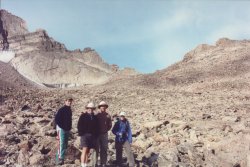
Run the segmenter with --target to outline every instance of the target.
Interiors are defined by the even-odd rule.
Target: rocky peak
[[[14,36],[18,35],[22,35],[28,33],[28,30],[25,21],[18,17],[11,14],[5,10],[0,10],[0,31],[1,49],[2,47],[4,51],[5,50],[9,49],[9,43],[8,38]]]
[[[4,36],[9,37],[18,35],[22,35],[27,33],[29,32],[27,28],[26,23],[24,20],[17,16],[13,15],[7,11],[5,10],[0,10],[0,31],[1,35],[0,38],[4,38]]]
[[[83,52],[86,53],[93,51],[96,51],[90,47],[85,47],[87,48],[84,48]]]
[[[219,47],[217,46],[224,47],[228,47],[239,46],[243,44],[249,44],[250,42],[249,40],[234,40],[227,38],[222,38],[217,41],[215,46]]]
[[[225,46],[233,43],[237,40],[231,40],[227,38],[221,38],[216,42],[216,46]]]
[[[213,53],[219,54],[223,52],[227,52],[224,50],[229,50],[227,51],[233,50],[237,50],[243,47],[249,47],[250,43],[250,41],[248,40],[234,40],[227,38],[222,38],[218,40],[217,40],[215,44],[216,45],[201,44],[197,46],[197,47],[185,54],[183,62],[187,62],[191,60],[193,61],[202,60],[205,58],[208,59],[212,58],[211,53],[213,56]]]

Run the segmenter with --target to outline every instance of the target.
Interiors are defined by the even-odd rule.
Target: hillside
[[[197,91],[202,90],[206,91],[211,90],[236,90],[234,89],[248,90],[250,86],[249,84],[250,78],[250,73],[249,69],[250,65],[250,40],[232,40],[225,38],[218,40],[215,45],[202,44],[197,47],[186,54],[184,56],[183,60],[172,65],[162,70],[159,70],[154,73],[150,74],[133,76],[128,80],[127,84],[133,86],[138,86],[154,88],[162,88],[178,90],[184,90]],[[128,79],[116,78],[111,82],[119,84],[123,82]]]
[[[13,88],[28,89],[37,88],[34,83],[33,84],[30,80],[26,79],[16,71],[13,67],[6,63],[4,63],[0,61],[0,88],[2,89],[9,88]]]

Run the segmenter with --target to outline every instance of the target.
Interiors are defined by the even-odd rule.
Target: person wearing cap
[[[71,107],[73,100],[73,99],[69,97],[70,98],[66,98],[64,106],[60,108],[56,114],[55,119],[56,128],[57,134],[57,138],[59,143],[58,148],[56,155],[56,164],[59,165],[63,165],[66,151],[68,144],[69,133],[72,127],[72,112]]]
[[[120,117],[115,124],[112,130],[112,133],[116,136],[115,139],[116,158],[116,162],[118,166],[121,166],[122,164],[122,152],[124,147],[125,153],[126,153],[129,165],[129,167],[133,167],[135,166],[135,162],[133,154],[131,149],[132,137],[132,133],[131,128],[129,122],[126,118],[125,116],[126,114],[125,112],[121,112],[120,115]]]
[[[99,134],[97,140],[97,148],[96,161],[98,161],[98,158],[100,154],[100,158],[101,166],[104,167],[105,167],[107,163],[107,159],[108,141],[108,132],[112,127],[112,122],[110,114],[107,113],[108,104],[104,101],[101,101],[98,106],[99,110],[99,111],[97,114],[98,123],[99,127]]]
[[[96,108],[94,104],[94,103],[90,102],[86,107],[87,112],[83,113],[82,114],[79,119],[77,127],[78,129],[78,133],[81,138],[80,140],[82,152],[81,157],[81,167],[86,167],[88,162],[88,158],[90,151],[90,149],[95,149],[96,147],[96,141],[98,133],[98,121],[96,115],[94,115],[94,111]]]

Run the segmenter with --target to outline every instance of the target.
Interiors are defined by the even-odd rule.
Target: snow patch
[[[15,57],[15,53],[12,51],[0,51],[0,61],[5,62],[3,63],[8,63],[9,61]]]

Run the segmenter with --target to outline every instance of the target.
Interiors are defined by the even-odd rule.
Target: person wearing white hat
[[[107,103],[105,101],[101,101],[98,106],[99,110],[98,114],[97,115],[99,131],[99,134],[97,140],[97,146],[96,163],[99,163],[98,162],[98,158],[100,154],[100,157],[101,167],[105,167],[107,164],[107,159],[108,141],[108,132],[112,127],[112,122],[110,114],[107,113],[107,108],[109,107]]]
[[[78,129],[79,136],[81,136],[81,147],[82,151],[81,158],[81,167],[86,167],[88,162],[88,158],[90,151],[90,149],[95,149],[96,147],[96,141],[98,134],[98,121],[96,115],[94,115],[94,111],[96,108],[94,103],[92,102],[90,103],[88,103],[86,107],[87,112],[83,113],[80,117],[77,125]]]
[[[125,117],[126,115],[126,113],[122,111],[119,115],[122,117],[122,116]]]
[[[129,162],[129,167],[133,167],[135,166],[135,162],[133,153],[131,149],[132,137],[132,133],[131,128],[129,122],[126,118],[126,114],[125,112],[121,112],[119,115],[120,117],[115,124],[112,130],[112,133],[116,136],[115,140],[116,156],[116,162],[118,166],[122,166],[122,155],[123,147],[127,156],[128,164]]]

